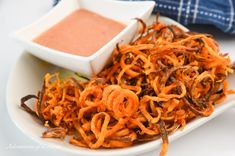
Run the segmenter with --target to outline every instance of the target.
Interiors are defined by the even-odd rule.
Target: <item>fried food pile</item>
[[[47,138],[63,138],[70,136],[70,143],[78,146],[91,148],[95,149],[100,148],[116,148],[127,147],[140,142],[144,142],[157,139],[162,137],[163,143],[160,155],[162,156],[166,155],[168,146],[168,135],[183,127],[191,120],[200,116],[206,117],[212,114],[215,105],[222,102],[225,98],[227,94],[235,93],[233,90],[228,90],[226,78],[228,74],[233,72],[232,66],[228,55],[220,53],[218,45],[211,35],[191,32],[185,32],[176,26],[172,25],[166,25],[160,22],[156,22],[149,26],[139,20],[142,25],[141,31],[138,37],[133,42],[123,45],[117,45],[114,51],[112,63],[99,74],[91,79],[85,82],[80,81],[74,78],[61,79],[58,73],[45,75],[42,90],[36,95],[28,95],[22,98],[21,105],[25,110],[40,120],[44,126],[48,127],[47,131],[43,133],[42,137]],[[36,98],[33,110],[25,102],[32,98]]]

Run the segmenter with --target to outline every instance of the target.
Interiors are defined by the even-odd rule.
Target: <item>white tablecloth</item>
[[[9,34],[19,28],[32,22],[51,9],[52,0],[0,0],[0,156],[22,156],[20,155],[48,156],[54,154],[58,156],[66,155],[58,150],[49,149],[41,146],[22,134],[15,126],[12,122],[7,113],[5,97],[6,91],[7,80],[10,72],[22,50],[22,47],[9,38]],[[203,126],[186,135],[172,143],[170,143],[168,156],[207,156],[211,155],[216,156],[235,156],[235,109],[231,109]],[[218,30],[209,26],[192,26],[190,29],[203,32],[208,32],[214,34],[221,46],[222,51],[227,52],[233,52],[233,60],[235,60],[235,36],[225,35]],[[148,154],[148,156],[153,156],[153,154]],[[156,152],[155,156],[158,155]]]

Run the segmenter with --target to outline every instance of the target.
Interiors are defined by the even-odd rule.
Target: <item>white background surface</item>
[[[52,0],[0,0],[0,155],[3,156],[22,156],[20,155],[48,156],[53,154],[58,156],[62,156],[67,154],[54,149],[50,149],[46,147],[41,146],[22,134],[14,125],[8,115],[6,107],[5,97],[7,81],[10,72],[16,61],[23,49],[8,37],[10,33],[32,22],[50,10],[52,4]],[[235,156],[235,107],[222,115],[214,119],[210,122],[177,140],[169,145],[169,151],[168,156],[211,156]],[[208,32],[214,34],[221,46],[222,51],[232,53],[233,60],[235,60],[235,35],[226,35],[214,28],[207,26],[194,26],[190,29],[204,32]],[[148,154],[148,156],[159,155],[156,153],[154,154]]]

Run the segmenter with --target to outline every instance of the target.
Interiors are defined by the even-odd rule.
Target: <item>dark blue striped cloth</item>
[[[168,16],[169,17],[173,19],[184,25],[193,24],[211,24],[215,26],[226,33],[235,34],[235,0],[154,0],[156,3],[154,10],[155,13],[158,12],[162,15]],[[58,1],[60,0],[55,0],[55,5]],[[134,1],[140,1],[138,0],[131,0]]]

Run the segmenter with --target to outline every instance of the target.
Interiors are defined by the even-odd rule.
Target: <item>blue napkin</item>
[[[193,24],[211,24],[215,26],[221,30],[226,33],[235,34],[235,0],[154,0],[156,3],[154,10],[155,13],[159,12],[162,15],[167,16],[175,20],[184,25]],[[57,4],[59,0],[54,0],[55,4]],[[130,0],[133,1],[140,1],[138,0]]]

